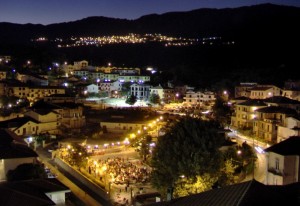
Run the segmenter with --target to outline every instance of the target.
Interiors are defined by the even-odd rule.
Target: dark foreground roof
[[[23,140],[19,138],[13,133],[5,129],[0,129],[0,159],[10,159],[19,158],[36,157],[38,156],[36,152],[35,152],[30,148],[29,148]]]
[[[45,193],[56,192],[61,191],[70,192],[69,188],[68,188],[54,178],[50,179],[31,180],[16,182],[6,182],[0,183],[0,206],[13,206],[24,205],[37,206],[41,206],[56,205]]]
[[[265,148],[265,152],[272,152],[283,155],[300,155],[300,136],[292,136],[285,140],[270,147],[266,149]]]
[[[155,203],[147,205],[148,206],[189,206],[220,206],[224,205],[231,206],[242,206],[265,205],[299,205],[300,203],[299,197],[300,191],[300,183],[296,183],[288,185],[282,186],[270,186],[260,183],[255,180],[249,181],[233,185],[222,188],[216,189],[201,193],[187,196],[171,200],[172,201]]]

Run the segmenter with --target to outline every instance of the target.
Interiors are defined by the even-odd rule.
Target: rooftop
[[[241,183],[232,185],[217,189],[209,190],[209,191],[174,199],[170,201],[166,202],[162,202],[150,204],[147,206],[181,206],[185,205],[192,206],[202,206],[223,205],[238,206],[269,205],[286,205],[288,201],[290,205],[299,205],[299,200],[298,200],[300,185],[299,181],[298,183],[282,186],[270,186],[262,184],[255,180],[245,182]]]
[[[293,109],[277,106],[269,106],[267,107],[261,108],[256,110],[257,112],[266,113],[274,113],[289,114],[295,114],[296,116],[297,112]]]
[[[250,99],[250,100],[245,101],[238,104],[238,105],[247,106],[267,106],[267,104],[263,102],[263,100]]]
[[[300,155],[300,137],[298,136],[293,136],[289,138],[268,148],[264,150],[266,151],[264,152],[271,152],[286,156],[289,155]]]
[[[40,179],[23,181],[15,182],[6,182],[0,183],[0,189],[1,193],[0,198],[1,205],[9,206],[16,205],[30,205],[35,206],[56,205],[46,194],[47,193],[63,191],[66,192],[70,192],[69,188],[64,185],[54,178],[49,179]]]
[[[268,98],[264,100],[264,102],[271,103],[286,104],[300,104],[300,102],[296,100],[291,99],[286,97],[280,96],[275,96]]]
[[[9,131],[4,129],[0,129],[0,159],[11,159],[18,158],[37,157],[37,153],[27,146],[23,140],[18,137],[13,133]]]

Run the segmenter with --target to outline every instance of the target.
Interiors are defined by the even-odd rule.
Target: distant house
[[[56,124],[59,125],[63,126],[67,128],[78,129],[84,127],[86,124],[86,120],[84,115],[83,114],[83,105],[81,104],[77,104],[72,102],[58,103],[50,103],[42,101],[35,103],[31,108],[31,110],[35,110],[40,111],[50,110],[57,114],[59,119]]]
[[[15,134],[14,133],[4,129],[0,129],[0,181],[6,180],[6,175],[9,170],[13,170],[18,166],[22,164],[29,163],[35,163],[37,160],[38,155],[31,149],[27,146],[25,142]]]
[[[125,75],[121,75],[118,77],[118,81],[123,82],[121,83],[126,82],[137,83],[141,84],[142,83],[149,82],[150,80],[150,76],[138,75],[130,75],[126,74],[128,75],[123,74]]]
[[[93,93],[94,93],[98,94],[99,92],[98,86],[95,84],[78,84],[77,86],[76,84],[76,89],[78,93],[79,94],[83,95],[87,95]]]
[[[202,106],[205,104],[211,105],[215,102],[216,98],[215,93],[207,91],[202,92],[200,91],[194,92],[196,91],[187,91],[184,98],[184,105],[189,107],[198,106]]]
[[[266,177],[266,185],[285,185],[297,182],[299,182],[300,174],[300,136],[293,136],[264,150],[266,153],[266,162],[267,166]]]
[[[81,69],[83,70],[74,70],[73,73],[74,71],[74,76],[77,77],[79,77],[83,79],[87,79],[89,77],[90,71],[86,69]]]
[[[284,83],[284,87],[282,96],[284,96],[294,100],[300,101],[300,80],[295,81],[289,80]]]
[[[281,90],[280,88],[273,85],[259,85],[250,89],[250,98],[253,99],[264,99],[269,98],[275,96],[280,96],[281,94]]]
[[[24,115],[32,118],[39,122],[37,131],[37,134],[47,133],[50,134],[57,134],[59,133],[59,129],[58,129],[60,125],[61,116],[60,114],[56,112],[51,110],[51,109],[46,108],[44,109],[36,109],[27,111]]]
[[[100,122],[100,127],[105,131],[117,133],[125,133],[129,131],[136,131],[138,130],[143,131],[144,127],[148,127],[147,126],[149,122],[147,121],[131,121],[127,119],[121,118],[113,118],[109,120],[104,120]]]
[[[77,99],[75,96],[73,96],[65,94],[52,94],[54,95],[49,95],[51,96],[44,97],[44,101],[46,102],[55,103],[60,103],[71,102],[75,103]]]
[[[250,90],[258,85],[256,84],[258,83],[240,83],[240,85],[236,86],[235,89],[235,98],[241,97],[245,97],[249,98],[250,96],[250,92],[251,94]]]
[[[20,82],[34,84],[32,85],[43,86],[48,86],[48,79],[45,78],[40,75],[35,74],[31,73],[21,73],[17,72],[16,77],[16,79],[20,81]]]
[[[31,86],[18,82],[20,83],[12,83],[14,84],[8,83],[6,86],[5,91],[5,95],[11,96],[15,96],[21,98],[26,98],[32,103],[39,100],[44,98],[45,96],[49,96],[53,94],[65,94],[65,88],[61,87],[45,86]]]
[[[12,132],[19,136],[26,136],[39,134],[39,124],[40,122],[30,117],[24,117],[26,116],[22,117],[21,117],[8,120],[0,122],[0,128],[5,129],[7,129]]]
[[[29,205],[39,206],[66,205],[66,193],[71,193],[70,189],[64,185],[55,178],[49,179],[40,179],[23,181],[13,182],[6,182],[0,183],[0,201],[2,206],[6,206]]]
[[[275,186],[265,185],[254,180],[250,181],[244,182],[237,184],[232,185],[217,189],[213,189],[208,191],[183,197],[177,198],[169,201],[159,202],[146,205],[149,206],[213,206],[218,205],[227,206],[243,206],[266,205],[274,205],[278,206],[293,205],[299,205],[300,203],[299,198],[300,192],[300,182],[288,185],[282,186]]]
[[[122,89],[122,83],[121,83],[118,81],[112,81],[106,82],[108,81],[104,82],[106,81],[102,82],[99,82],[98,85],[100,91],[104,91],[108,92],[109,95],[112,95],[112,92],[119,91],[123,90]]]
[[[169,103],[176,100],[175,90],[172,88],[168,87],[164,87],[159,84],[158,86],[150,88],[150,92],[151,94],[155,94],[159,95],[160,99],[163,103]]]

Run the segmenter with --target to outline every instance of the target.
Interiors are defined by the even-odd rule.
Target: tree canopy
[[[40,164],[25,163],[18,166],[17,167],[17,168],[13,170],[9,170],[7,174],[7,180],[10,181],[17,181],[35,179],[46,178],[47,176],[44,167]]]
[[[219,121],[219,122],[225,126],[230,124],[230,120],[231,114],[230,108],[226,103],[221,97],[217,96],[215,103],[212,109],[213,109],[215,120]]]
[[[128,96],[125,102],[130,105],[134,105],[137,101],[136,95],[135,97],[132,93],[129,97]]]
[[[199,179],[204,179],[199,177],[204,175],[215,176],[222,166],[222,156],[219,149],[224,140],[223,134],[219,132],[222,129],[218,123],[214,121],[207,121],[191,118],[186,118],[174,124],[167,133],[159,138],[157,145],[153,152],[152,165],[154,170],[152,174],[152,184],[159,189],[166,190],[164,189],[174,185],[179,180],[182,175],[184,175],[190,184],[191,180],[196,184]]]
[[[160,98],[158,94],[155,94],[153,93],[151,94],[149,99],[150,103],[155,104],[159,104],[160,102]]]

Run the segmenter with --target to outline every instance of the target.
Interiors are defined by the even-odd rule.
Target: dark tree
[[[81,167],[81,166],[85,166],[87,162],[87,156],[88,158],[87,150],[82,146],[78,144],[72,144],[69,153],[70,157],[69,160],[71,165],[75,165]]]
[[[12,182],[13,181],[17,181],[35,179],[46,178],[47,176],[47,175],[43,166],[40,164],[25,163],[20,165],[15,169],[13,170],[9,170],[7,174],[7,180]]]
[[[129,97],[128,96],[125,102],[126,103],[130,105],[134,105],[137,101],[136,95],[135,97],[132,93]]]
[[[150,153],[150,145],[152,138],[150,135],[148,135],[142,140],[141,145],[140,154],[144,161],[145,161],[147,157]]]
[[[248,174],[252,172],[254,172],[256,159],[257,159],[257,156],[253,148],[245,141],[242,145],[240,149],[240,156],[244,163],[244,168],[243,168]]]
[[[157,145],[153,152],[152,165],[153,169],[152,178],[152,182],[155,187],[159,189],[164,189],[177,182],[179,177],[183,175],[187,178],[192,178],[196,179],[196,176],[200,176],[206,174],[216,174],[219,170],[222,164],[222,156],[218,149],[224,140],[224,136],[219,133],[220,129],[220,125],[216,122],[212,121],[205,121],[192,118],[186,118],[173,125],[167,133],[159,138]]]
[[[150,96],[150,100],[149,98],[150,103],[155,104],[159,104],[160,102],[160,98],[158,94],[156,94],[152,93]]]
[[[221,97],[217,96],[215,103],[212,109],[213,111],[215,120],[219,122],[224,126],[229,125],[230,123],[230,117],[231,115],[230,108],[226,103]]]

